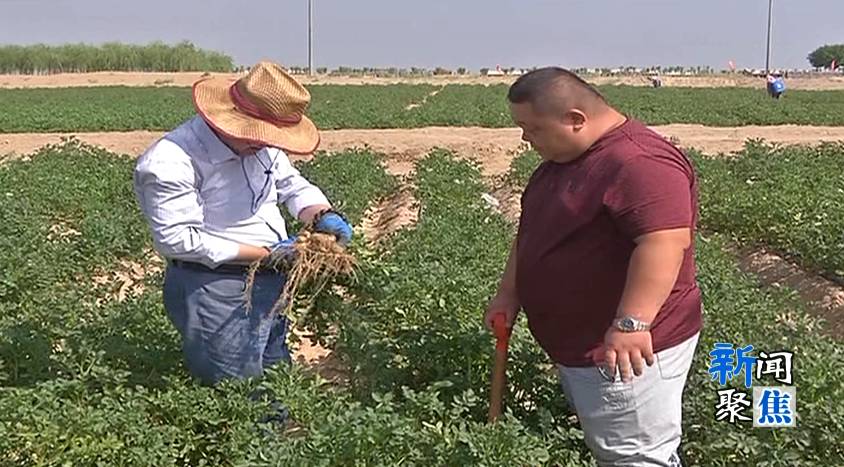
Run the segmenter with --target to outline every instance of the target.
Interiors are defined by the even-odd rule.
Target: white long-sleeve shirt
[[[266,247],[288,238],[286,226],[278,205],[282,203],[295,218],[303,208],[317,204],[329,204],[324,193],[300,174],[283,151],[275,148],[265,148],[253,155],[238,156],[223,143],[199,116],[185,122],[151,146],[138,160],[134,173],[134,190],[142,211],[148,221],[156,250],[164,257],[202,263],[212,268],[237,257],[240,243]]]

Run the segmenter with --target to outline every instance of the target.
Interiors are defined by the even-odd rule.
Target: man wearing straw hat
[[[152,145],[138,160],[134,174],[134,189],[141,208],[149,224],[156,250],[168,260],[163,292],[165,309],[180,335],[187,369],[204,384],[213,385],[225,378],[241,378],[261,375],[264,369],[291,358],[286,344],[287,322],[281,314],[270,312],[284,285],[284,276],[270,269],[258,270],[252,289],[251,309],[246,310],[244,292],[247,266],[292,242],[278,206],[283,203],[290,214],[319,231],[334,234],[343,245],[351,240],[353,230],[343,216],[334,211],[322,191],[302,176],[292,165],[286,154],[313,154],[319,143],[319,131],[304,114],[311,98],[307,90],[277,64],[262,61],[235,83],[221,78],[202,79],[193,86],[193,102],[198,113]]]

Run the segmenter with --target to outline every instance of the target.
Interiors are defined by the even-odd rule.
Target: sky
[[[555,65],[573,68],[584,67],[707,65],[723,70],[732,59],[738,68],[765,68],[768,0],[314,0],[314,66],[435,67],[478,69],[482,67],[525,67]],[[79,43],[99,44],[110,41],[144,44],[157,40],[172,44],[186,39],[201,47],[228,53],[238,65],[251,65],[260,60],[273,60],[285,66],[307,66],[307,0],[149,0],[129,2],[118,0],[0,0],[0,44]],[[826,43],[844,43],[844,0],[773,0],[772,68],[808,68],[807,53]]]

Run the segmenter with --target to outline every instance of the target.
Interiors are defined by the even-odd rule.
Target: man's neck
[[[590,135],[581,154],[572,160],[579,158],[585,153],[600,139],[607,134],[621,126],[628,121],[626,116],[611,108],[608,111],[596,116],[591,120],[589,129]]]
[[[594,127],[595,131],[594,137],[592,143],[626,123],[628,119],[625,115],[611,108],[609,110],[598,117],[597,121],[594,121],[595,125]]]

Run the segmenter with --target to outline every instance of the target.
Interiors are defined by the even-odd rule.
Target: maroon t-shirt
[[[698,216],[697,181],[690,160],[676,147],[638,121],[629,118],[625,123],[604,135],[576,160],[567,163],[543,162],[533,174],[523,194],[517,246],[517,293],[534,337],[555,362],[568,366],[593,366],[591,353],[602,345],[604,336],[616,315],[626,280],[628,265],[638,236],[658,230],[686,227],[695,229]],[[652,323],[653,351],[658,352],[684,341],[700,330],[702,323],[700,293],[696,280],[693,245],[686,252],[678,278],[668,298]]]

